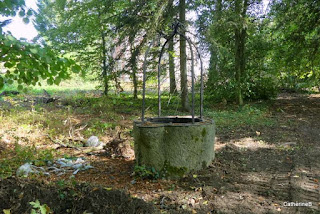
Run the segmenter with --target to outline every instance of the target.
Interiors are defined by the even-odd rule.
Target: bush
[[[244,99],[251,100],[270,99],[276,97],[278,93],[278,84],[276,78],[269,76],[260,77],[248,76],[242,86],[242,91]],[[214,102],[222,102],[223,100],[230,101],[236,101],[236,88],[237,84],[235,79],[221,78],[210,79],[206,84],[205,93],[207,99]]]

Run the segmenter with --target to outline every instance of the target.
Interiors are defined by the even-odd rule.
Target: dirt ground
[[[238,213],[242,214],[257,213],[286,213],[290,214],[301,213],[320,213],[320,95],[281,94],[272,105],[270,111],[270,116],[277,121],[276,125],[271,127],[242,127],[236,130],[222,129],[217,128],[217,133],[215,149],[216,157],[211,166],[204,170],[193,173],[179,180],[147,180],[135,179],[132,175],[135,160],[128,158],[111,158],[102,154],[98,155],[85,155],[90,161],[94,168],[87,171],[79,172],[75,177],[76,183],[87,182],[82,184],[62,190],[49,184],[63,179],[67,180],[71,176],[69,175],[36,178],[42,181],[32,181],[17,179],[13,177],[0,181],[0,210],[12,208],[12,210],[29,213],[30,209],[23,203],[40,199],[57,213],[85,213],[158,213]],[[311,206],[286,206],[290,202],[306,203]],[[68,199],[59,198],[59,191],[67,191]],[[70,148],[65,148],[65,150],[76,155],[84,155]],[[75,196],[71,194],[71,190],[76,192]]]

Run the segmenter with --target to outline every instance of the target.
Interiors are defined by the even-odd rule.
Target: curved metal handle
[[[202,120],[203,116],[203,65],[200,53],[197,47],[196,46],[189,38],[182,34],[176,29],[174,29],[170,36],[166,38],[166,40],[161,49],[159,58],[158,63],[158,117],[162,116],[161,115],[161,94],[160,83],[161,65],[161,61],[164,50],[166,45],[175,35],[179,35],[186,39],[188,43],[191,54],[191,58],[192,62],[191,66],[192,84],[192,113],[191,111],[192,117],[192,123],[196,122],[195,121],[194,111],[195,103],[194,81],[195,77],[194,70],[194,56],[192,46],[197,50],[198,56],[200,60],[201,69],[201,73],[200,100],[200,117]],[[155,40],[152,40],[145,54],[145,56],[143,66],[143,93],[142,114],[141,119],[143,123],[145,119],[145,95],[146,79],[147,59],[148,55],[151,48],[154,43]]]

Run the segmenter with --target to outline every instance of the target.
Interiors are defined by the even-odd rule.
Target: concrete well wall
[[[206,119],[200,122],[190,123],[159,123],[147,121],[143,123],[140,121],[135,121],[133,130],[135,151],[136,160],[138,165],[143,165],[153,167],[158,171],[162,171],[166,170],[170,176],[179,176],[192,170],[199,170],[208,166],[214,158],[215,125],[213,121],[208,119]]]

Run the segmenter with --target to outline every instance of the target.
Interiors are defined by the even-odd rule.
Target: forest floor
[[[133,120],[139,117],[140,103],[124,97],[118,99],[112,98],[101,98],[93,93],[83,93],[79,99],[75,96],[71,98],[60,97],[57,101],[49,104],[35,104],[35,95],[10,97],[1,100],[0,133],[0,210],[10,209],[12,213],[29,213],[32,208],[29,202],[39,200],[41,204],[45,204],[56,213],[231,213],[320,213],[320,94],[280,94],[278,98],[268,103],[253,103],[246,105],[245,109],[230,108],[222,105],[209,107],[218,113],[207,111],[206,115],[216,119],[217,127],[214,162],[206,169],[189,174],[178,180],[152,179],[143,179],[134,174],[134,156],[132,151],[133,141],[131,134]],[[85,157],[94,168],[79,172],[73,176],[72,172],[61,175],[33,175],[27,178],[17,178],[14,171],[26,161],[35,161],[58,158],[59,157]],[[97,150],[79,146],[78,138],[86,139],[92,135],[96,135],[109,145],[117,141],[121,142],[120,148]],[[287,207],[285,202],[296,202],[307,203],[312,206]],[[169,106],[167,111],[171,113]],[[60,145],[70,145],[65,147]]]

